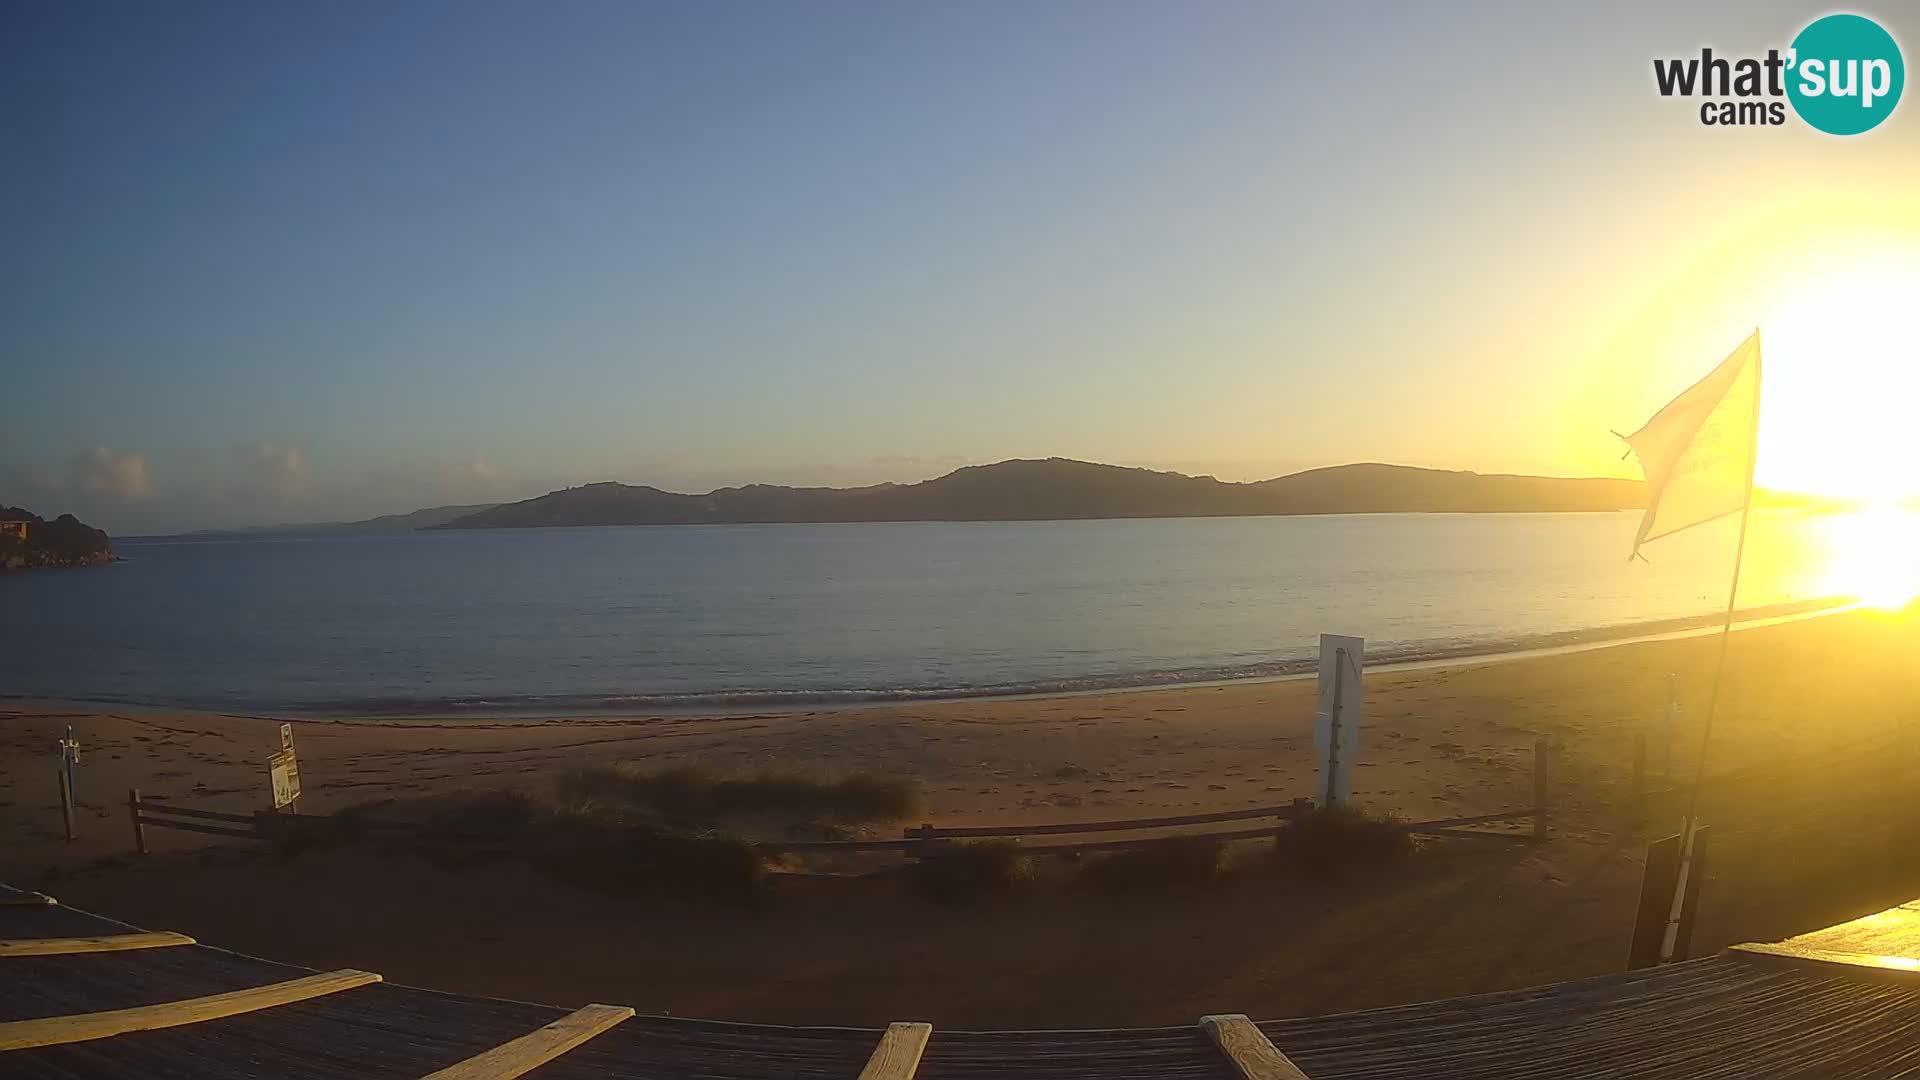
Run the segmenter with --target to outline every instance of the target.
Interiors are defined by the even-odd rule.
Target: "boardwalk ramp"
[[[364,970],[321,972],[220,950],[179,934],[138,928],[66,907],[49,897],[0,886],[0,1077],[60,1080],[272,1077],[293,1080],[534,1077],[538,1080],[803,1080],[807,1078],[965,1080],[1016,1076],[1035,1080],[1432,1078],[1920,1076],[1920,902],[1776,943],[1740,946],[1708,959],[1527,989],[1317,1017],[1256,1021],[1230,1014],[1175,1027],[1092,1030],[950,1031],[908,1021],[883,1027],[794,1027],[641,1016],[614,1003],[571,1010],[393,985]]]

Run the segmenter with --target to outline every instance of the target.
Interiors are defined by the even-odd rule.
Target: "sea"
[[[1323,631],[1364,636],[1369,663],[1488,653],[1645,633],[1710,620],[1726,606],[1737,531],[1731,518],[1661,541],[1630,562],[1638,514],[1433,514],[1076,521],[620,527],[119,540],[114,566],[0,576],[0,695],[297,715],[445,716],[783,708],[862,702],[1082,691],[1276,676],[1310,669]],[[1849,595],[1861,570],[1845,515],[1756,513],[1737,603],[1749,611],[1794,610]]]

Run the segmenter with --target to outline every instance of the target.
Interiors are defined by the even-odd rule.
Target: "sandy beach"
[[[276,740],[273,718],[12,702],[0,710],[0,881],[44,889],[73,905],[232,948],[315,966],[362,966],[417,985],[557,1003],[618,1000],[649,1011],[745,1020],[864,1023],[914,1016],[958,1027],[1178,1023],[1221,1009],[1278,1017],[1493,990],[1618,970],[1624,960],[1646,838],[1672,831],[1680,810],[1657,802],[1645,829],[1629,819],[1635,727],[1661,718],[1671,673],[1684,706],[1674,741],[1677,767],[1691,768],[1717,639],[1697,636],[1567,654],[1368,675],[1366,730],[1354,795],[1368,806],[1418,819],[1508,809],[1530,803],[1535,736],[1557,736],[1565,750],[1553,840],[1539,847],[1432,842],[1407,863],[1329,881],[1259,882],[1152,900],[1048,892],[965,909],[939,908],[907,894],[894,879],[783,875],[765,910],[610,897],[555,884],[516,866],[451,867],[343,849],[279,858],[246,844],[151,830],[152,856],[134,857],[125,801],[129,787],[206,808],[248,812],[268,804],[265,758]],[[1311,680],[1018,700],[985,700],[717,717],[649,716],[446,722],[295,721],[308,813],[327,813],[364,800],[487,787],[543,788],[568,765],[621,762],[839,774],[860,770],[914,777],[924,792],[924,820],[944,825],[1086,820],[1275,804],[1311,794]],[[1920,618],[1859,611],[1736,633],[1710,771],[1751,778],[1710,790],[1705,808],[1716,833],[1696,951],[1789,934],[1884,907],[1920,892],[1920,866],[1888,859],[1904,826],[1884,798],[1905,775],[1897,752],[1847,757],[1847,746],[1899,747],[1898,726],[1920,715]],[[69,723],[82,745],[77,842],[61,841],[54,743]],[[871,827],[869,835],[895,836],[907,821]]]

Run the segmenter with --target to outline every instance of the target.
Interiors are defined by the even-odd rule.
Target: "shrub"
[[[934,902],[953,905],[973,903],[988,897],[1006,895],[1033,879],[1032,858],[1021,851],[1018,845],[1007,840],[952,843],[941,848],[938,853],[914,862],[908,869],[908,881],[915,892]]]
[[[383,800],[355,805],[332,817],[311,820],[329,823],[321,840],[337,842],[375,838],[438,863],[455,865],[501,859],[521,859],[554,879],[619,894],[647,893],[750,898],[759,894],[765,881],[763,861],[752,845],[726,834],[681,835],[648,823],[635,823],[623,809],[586,799],[546,804],[519,792],[496,789],[401,800]]]
[[[1094,857],[1085,862],[1078,870],[1075,880],[1081,886],[1109,894],[1156,892],[1212,883],[1224,875],[1230,858],[1224,842],[1204,837],[1174,837],[1148,845]]]
[[[1402,828],[1404,820],[1394,815],[1374,814],[1350,805],[1315,808],[1280,832],[1274,843],[1274,853],[1281,862],[1316,872],[1328,872],[1344,867],[1392,860],[1411,854],[1414,849],[1413,838]]]
[[[809,821],[856,822],[899,819],[911,815],[920,806],[917,786],[910,780],[862,773],[826,780],[790,773],[766,772],[750,777],[728,777],[690,766],[645,772],[624,766],[571,769],[560,777],[557,789],[562,798],[646,808],[671,821],[684,823],[707,822],[751,814],[785,815]]]
[[[760,894],[766,882],[763,859],[751,845],[729,834],[679,835],[648,826],[607,825],[577,816],[554,816],[535,829],[527,853],[530,862],[550,877],[573,884],[622,895],[645,893],[749,900]]]

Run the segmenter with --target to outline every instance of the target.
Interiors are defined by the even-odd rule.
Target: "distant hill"
[[[108,563],[114,560],[108,534],[86,525],[67,513],[50,521],[17,507],[0,506],[0,572],[37,567],[75,567]]]
[[[1609,511],[1644,506],[1644,485],[1638,481],[1599,478],[1577,479],[1448,471],[1382,464],[1353,464],[1313,470],[1251,483],[1225,483],[1212,478],[1052,458],[967,467],[925,482],[840,489],[751,485],[695,495],[609,482],[570,488],[465,515],[428,527],[454,529],[721,523],[1038,520],[1421,512],[1516,512]]]
[[[411,531],[438,526],[457,519],[494,508],[500,504],[484,503],[435,507],[353,521],[253,526],[231,529],[200,530],[176,535],[176,539],[211,539],[276,535],[306,535],[348,532],[388,532]]]

